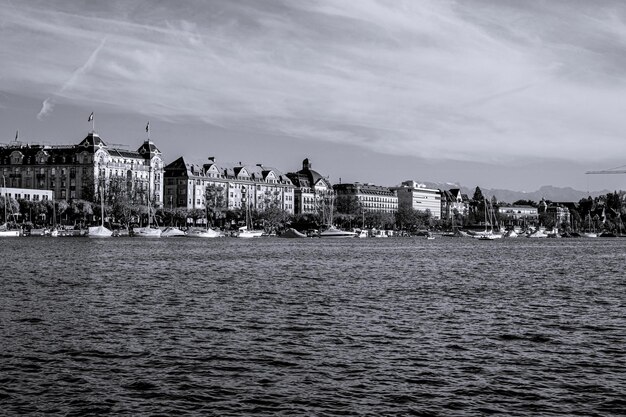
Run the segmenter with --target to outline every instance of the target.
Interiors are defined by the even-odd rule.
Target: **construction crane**
[[[585,172],[585,174],[626,174],[626,165],[625,165],[605,170],[589,171]]]

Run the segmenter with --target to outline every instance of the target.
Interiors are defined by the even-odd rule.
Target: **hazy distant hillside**
[[[543,197],[547,200],[559,202],[576,202],[589,196],[594,197],[606,194],[613,191],[606,190],[589,192],[576,190],[570,187],[566,187],[542,186],[539,190],[531,192],[523,192],[500,189],[491,189],[480,187],[483,194],[488,197],[495,195],[498,200],[503,202],[512,203],[518,200],[531,200],[539,203]],[[466,194],[471,198],[475,192],[475,187],[470,187],[460,186],[459,184],[451,183],[419,182],[426,187],[445,190],[456,188],[461,188],[462,192]]]
[[[544,199],[559,202],[577,202],[582,199],[590,196],[594,197],[612,192],[607,190],[589,192],[576,190],[570,187],[563,188],[550,186],[542,186],[539,190],[531,192],[522,192],[499,189],[486,189],[481,187],[483,194],[490,197],[495,195],[498,201],[512,203],[518,200],[531,200],[539,203],[543,197]],[[474,193],[475,187],[471,188],[461,187],[468,195],[471,199]]]

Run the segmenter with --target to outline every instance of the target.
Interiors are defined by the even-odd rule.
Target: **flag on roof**
[[[148,120],[146,127],[146,132],[149,132],[149,125],[150,125]]]
[[[94,114],[92,111],[88,119],[88,123],[89,122],[93,121]]]

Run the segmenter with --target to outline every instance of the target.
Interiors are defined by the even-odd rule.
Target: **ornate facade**
[[[324,210],[325,202],[329,197],[333,195],[333,189],[329,180],[312,169],[312,164],[308,158],[303,160],[302,169],[294,173],[287,173],[287,176],[291,181],[295,188],[294,193],[295,204],[294,209],[294,214],[322,214]]]
[[[371,184],[364,184],[356,182],[351,184],[335,184],[333,187],[338,198],[341,196],[350,196],[356,198],[356,202],[364,212],[372,212],[395,213],[398,209],[398,197],[395,191],[387,187],[373,185]]]
[[[165,182],[164,190],[165,194],[165,207],[175,208],[180,207],[191,209],[205,209],[205,195],[207,187],[212,186],[219,188],[223,194],[226,210],[246,208],[243,201],[244,193],[251,209],[263,210],[273,204],[289,213],[294,213],[294,187],[288,177],[275,168],[265,166],[262,164],[252,165],[224,163],[217,163],[214,157],[209,158],[207,163],[200,165],[187,162],[181,157],[166,166],[164,170]]]
[[[73,200],[78,198],[96,202],[101,191],[110,199],[123,195],[136,203],[151,201],[161,206],[163,200],[163,165],[160,152],[152,142],[146,140],[136,152],[110,147],[95,132],[91,132],[77,145],[53,146],[16,142],[0,147],[0,169],[8,187],[30,189],[43,189],[52,191],[55,199]]]

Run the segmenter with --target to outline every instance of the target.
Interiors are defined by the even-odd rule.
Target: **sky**
[[[262,163],[288,173],[300,169],[303,158],[310,158],[313,168],[335,183],[357,181],[392,186],[409,179],[532,192],[543,185],[568,186],[584,191],[626,189],[626,175],[585,175],[585,171],[626,166],[626,3],[621,1],[411,0],[180,0],[110,0],[103,2],[84,0],[0,0],[0,143],[11,143],[19,130],[19,141],[34,143],[78,144],[92,128],[87,116],[94,111],[95,129],[106,142],[136,149],[146,139],[145,126],[150,120],[151,136],[168,163],[181,156],[198,163],[211,156],[226,162]]]

